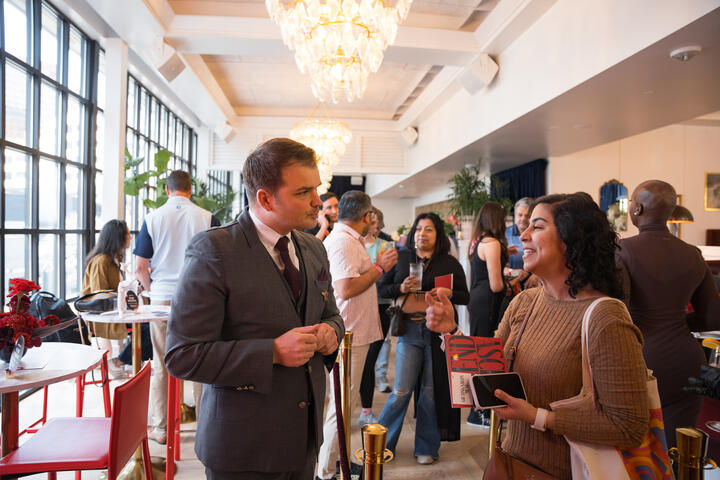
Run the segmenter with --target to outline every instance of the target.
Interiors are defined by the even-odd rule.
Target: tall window
[[[95,138],[96,116],[102,114],[97,105],[97,72],[100,50],[97,45],[49,4],[41,0],[1,0],[0,5],[0,68],[3,81],[0,139],[0,153],[2,157],[0,261],[3,288],[7,290],[9,277],[32,278],[45,289],[65,298],[79,294],[82,281],[84,255],[91,242],[90,232],[94,230],[94,190]]]
[[[208,170],[207,174],[208,176],[207,180],[208,192],[210,194],[219,194],[224,195],[232,192],[233,188],[232,182],[233,178],[233,171],[217,170]]]
[[[156,97],[133,76],[129,74],[128,79],[126,146],[134,158],[145,158],[144,162],[133,169],[126,172],[128,176],[154,169],[153,159],[156,152],[165,149],[172,152],[168,168],[175,170],[185,170],[195,177],[196,173],[197,134],[171,110]],[[155,199],[154,177],[149,186],[137,196],[125,196],[125,204],[126,220],[131,231],[138,232],[147,209],[143,205],[143,199]]]

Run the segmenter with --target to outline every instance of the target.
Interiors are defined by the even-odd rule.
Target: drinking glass
[[[388,242],[384,242],[381,246],[380,254],[385,252],[396,248],[395,242],[394,241],[390,241]]]
[[[423,263],[419,262],[415,263],[409,263],[409,275],[418,278],[419,287],[416,289],[421,291],[422,287],[423,267]]]

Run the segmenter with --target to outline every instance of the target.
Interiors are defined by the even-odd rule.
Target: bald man
[[[633,192],[629,207],[631,221],[639,230],[639,235],[621,240],[618,258],[624,277],[625,300],[633,321],[644,335],[643,353],[648,367],[657,376],[668,447],[675,446],[675,431],[676,427],[695,426],[701,405],[701,397],[681,390],[690,376],[700,376],[700,366],[706,364],[705,356],[697,340],[690,333],[694,331],[720,330],[720,299],[710,271],[697,248],[682,241],[669,233],[666,223],[676,203],[676,192],[670,184],[657,180],[642,182]],[[686,314],[687,303],[692,303],[694,314]]]

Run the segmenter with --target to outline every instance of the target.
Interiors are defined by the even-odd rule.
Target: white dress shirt
[[[261,242],[264,246],[279,269],[284,272],[284,264],[279,253],[274,247],[282,236],[270,227],[264,224],[253,212],[251,207],[248,211],[253,222],[257,230]],[[290,234],[285,235],[289,240],[288,249],[290,258],[296,268],[300,271],[300,264],[295,247]]]
[[[374,267],[373,263],[365,248],[364,240],[357,231],[342,223],[336,223],[333,230],[323,242],[327,252],[330,265],[330,271],[334,287],[338,280],[346,278],[356,278]],[[368,289],[349,299],[342,299],[337,296],[337,289],[335,289],[336,303],[347,330],[353,332],[352,346],[359,346],[368,344],[383,338],[379,315],[376,285],[373,283]]]

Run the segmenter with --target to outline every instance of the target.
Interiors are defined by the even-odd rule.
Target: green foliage
[[[451,214],[458,216],[470,216],[475,217],[482,206],[489,201],[494,201],[501,204],[505,207],[506,213],[509,214],[512,208],[512,202],[506,198],[496,198],[492,196],[490,181],[482,177],[480,167],[482,163],[482,158],[478,158],[476,165],[469,167],[465,167],[455,174],[448,182],[451,189],[451,193],[448,197],[451,203]]]
[[[435,214],[443,221],[443,225],[445,234],[449,237],[454,237],[455,235],[455,229],[453,225],[451,223],[447,222],[440,212],[436,211],[431,212]]]
[[[409,226],[405,225],[400,225],[397,229],[397,231],[396,231],[399,236],[401,236],[406,233],[409,232],[410,228]]]
[[[150,187],[149,182],[151,178],[155,178],[156,200],[144,199],[143,204],[146,208],[155,209],[165,204],[169,198],[166,192],[167,177],[171,171],[168,166],[172,154],[167,150],[160,150],[155,155],[153,159],[154,170],[136,173],[124,180],[124,194],[137,197],[143,188]],[[231,191],[224,194],[209,194],[206,183],[196,177],[192,177],[194,189],[191,199],[197,205],[213,213],[221,223],[231,222],[235,218],[231,207],[237,193]],[[143,162],[144,158],[134,159],[127,148],[125,154],[125,170],[137,169]]]

